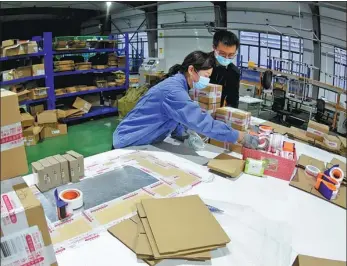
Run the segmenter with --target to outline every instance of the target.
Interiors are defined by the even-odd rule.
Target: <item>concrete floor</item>
[[[69,150],[73,150],[85,156],[85,157],[111,150],[112,142],[112,135],[115,129],[118,125],[120,121],[117,117],[108,117],[69,126],[67,135],[46,139],[34,146],[26,147],[27,156],[30,173],[31,171],[31,163],[40,159],[57,154],[63,154]]]

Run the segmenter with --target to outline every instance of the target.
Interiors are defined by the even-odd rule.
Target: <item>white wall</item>
[[[182,2],[180,3],[175,3],[163,5],[158,7],[159,12],[165,11],[163,14],[159,13],[158,20],[158,25],[163,27],[167,24],[174,23],[182,23],[182,29],[164,29],[158,32],[158,57],[165,59],[165,71],[175,64],[183,62],[185,56],[191,52],[197,50],[201,50],[207,52],[212,50],[212,34],[206,29],[201,29],[205,23],[214,21],[214,10],[212,2]],[[198,25],[187,29],[185,25],[186,20],[188,26],[191,22]],[[183,12],[174,11],[179,8],[187,14],[181,13]]]
[[[321,38],[323,42],[329,42],[335,44],[331,45],[323,44],[321,51],[321,71],[325,72],[328,74],[321,73],[320,78],[321,81],[331,84],[333,84],[334,66],[334,55],[325,53],[333,53],[335,45],[345,49],[346,49],[347,45],[346,40],[346,13],[331,9],[322,7],[320,9],[320,15],[324,16],[329,18],[324,18],[321,17]],[[328,91],[320,90],[319,97],[323,96],[331,101],[336,101],[336,94]],[[344,102],[346,99],[346,95],[342,95],[341,102]],[[342,20],[341,22],[330,19],[330,18],[336,18],[337,19]]]

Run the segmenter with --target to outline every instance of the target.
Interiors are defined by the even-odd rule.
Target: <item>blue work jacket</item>
[[[154,86],[142,97],[132,111],[130,111],[118,126],[113,135],[113,144],[114,148],[121,148],[131,146],[137,146],[157,143],[162,141],[171,134],[182,135],[187,128],[218,141],[235,143],[240,133],[223,122],[215,120],[210,114],[203,112],[198,104],[190,99],[188,92],[188,85],[185,76],[179,73],[168,78]]]

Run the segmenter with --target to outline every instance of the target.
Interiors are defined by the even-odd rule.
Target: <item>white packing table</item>
[[[249,106],[256,106],[257,108],[258,115],[259,117],[261,106],[261,105],[263,102],[263,100],[261,99],[256,98],[248,96],[242,96],[240,97],[239,98],[239,102],[242,103],[246,104],[246,111],[249,111]]]
[[[288,182],[271,177],[261,178],[245,174],[235,180],[229,180],[216,175],[213,181],[209,183],[203,183],[193,187],[187,194],[199,194],[202,198],[249,206],[256,211],[269,219],[286,222],[290,227],[291,242],[293,250],[291,261],[293,263],[296,253],[331,259],[346,261],[346,210],[334,205],[314,196],[290,186]],[[103,232],[95,240],[87,242],[80,246],[73,249],[68,249],[57,255],[58,266],[74,266],[79,265],[83,266],[146,265],[143,261],[137,260],[136,255],[119,241],[107,232]],[[185,159],[184,163],[190,164],[195,163],[197,168],[201,167],[207,170],[206,166],[201,166],[225,150],[208,144],[203,151],[196,152],[187,148],[181,143],[169,138],[155,146],[134,147],[129,150],[152,150],[158,158],[168,161],[172,160],[172,154]],[[298,155],[304,154],[328,162],[335,157],[344,161],[344,158],[305,144],[296,142],[296,147]],[[164,260],[157,266],[190,265],[210,265],[221,266],[228,265],[226,257],[212,257],[211,262],[190,262],[182,260]],[[121,150],[114,150],[86,158],[85,164],[101,159],[105,160],[112,155],[116,155]],[[32,178],[30,174],[24,178],[29,183]],[[252,121],[263,122],[259,119],[252,119]],[[226,256],[233,256],[229,252]],[[247,266],[234,264],[234,266]],[[231,238],[231,246],[233,241]]]

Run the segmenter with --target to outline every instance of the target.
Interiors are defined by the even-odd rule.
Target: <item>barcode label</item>
[[[1,238],[0,248],[1,252],[1,266],[29,265],[42,266],[49,265],[45,256],[45,248],[42,236],[37,226],[32,226],[34,227],[27,228],[23,230],[5,237]]]

